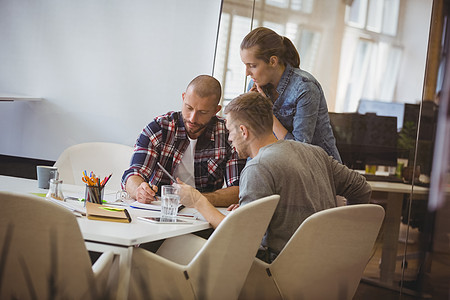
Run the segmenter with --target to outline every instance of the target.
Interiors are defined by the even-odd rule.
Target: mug
[[[36,167],[37,173],[38,187],[44,189],[49,189],[49,183],[50,179],[52,179],[56,178],[57,174],[57,167],[49,166],[43,166],[41,165]]]

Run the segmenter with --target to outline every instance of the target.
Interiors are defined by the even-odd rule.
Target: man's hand
[[[156,186],[152,186],[152,187],[146,182],[142,182],[138,187],[136,190],[136,200],[139,202],[148,204],[156,200],[156,192],[158,191],[158,187]]]
[[[237,207],[238,209],[240,205],[238,204],[231,204],[227,209],[227,211],[233,211],[237,209]]]
[[[132,175],[127,179],[125,188],[127,192],[131,197],[139,202],[148,204],[155,200],[156,200],[155,195],[158,190],[157,186],[152,186],[148,183],[140,176],[136,175]]]
[[[177,179],[177,183],[173,184],[179,189],[180,200],[180,203],[186,207],[191,207],[195,208],[196,206],[196,202],[200,200],[202,198],[202,194],[197,190],[191,186],[186,184],[183,182],[178,178]]]
[[[222,213],[221,213],[209,202],[207,198],[194,188],[190,186],[185,184],[177,178],[177,183],[173,184],[179,188],[180,203],[187,207],[191,207],[194,208],[203,215],[204,218],[211,224],[213,228],[216,228],[225,217]]]

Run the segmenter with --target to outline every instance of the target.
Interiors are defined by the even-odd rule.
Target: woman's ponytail
[[[287,37],[283,37],[282,40],[284,47],[284,51],[283,60],[287,63],[294,67],[299,68],[300,66],[300,56],[292,42]]]

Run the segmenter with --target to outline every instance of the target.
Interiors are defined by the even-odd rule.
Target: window
[[[314,0],[257,0],[256,3],[255,19],[253,21],[253,29],[260,25],[258,24],[272,29],[281,35],[288,37],[296,46],[299,52],[301,59],[301,68],[311,72],[314,68],[320,43],[322,36],[320,32],[317,28],[309,28],[307,25],[314,6]],[[216,59],[214,69],[214,76],[222,83],[223,93],[222,105],[224,108],[229,101],[247,90],[246,86],[245,67],[240,58],[240,43],[245,36],[251,29],[252,20],[248,13],[248,8],[239,1],[227,1],[226,6],[223,11],[220,25]],[[263,18],[256,18],[259,16],[263,16]]]
[[[399,11],[399,0],[354,0],[352,6],[347,6],[345,38],[342,45],[340,71],[336,111],[343,112],[355,112],[360,98],[385,101],[394,102],[394,95],[402,54],[402,50],[396,37]]]
[[[381,33],[388,35],[395,36],[397,31],[399,8],[399,0],[354,0],[351,6],[347,6],[346,16],[348,25],[358,28],[362,28],[372,32]]]
[[[247,17],[245,17],[223,13],[222,16],[221,26],[219,32],[219,36],[217,53],[214,70],[214,76],[222,83],[223,95],[222,105],[225,107],[228,102],[232,99],[245,91],[245,67],[240,58],[240,44],[242,40],[249,31],[251,19]]]

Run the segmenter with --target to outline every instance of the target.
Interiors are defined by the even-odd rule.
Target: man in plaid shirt
[[[157,161],[173,176],[194,187],[202,193],[215,206],[227,206],[239,201],[239,175],[245,165],[246,160],[238,159],[238,155],[228,140],[228,132],[225,126],[225,120],[215,115],[220,111],[221,85],[214,77],[202,74],[191,81],[182,96],[183,100],[181,112],[169,112],[156,118],[144,128],[136,142],[130,168],[125,171],[122,178],[122,186],[129,193],[131,197],[142,203],[151,203],[162,185],[168,185],[172,183],[169,177],[157,166]],[[227,187],[222,189],[225,177]]]

